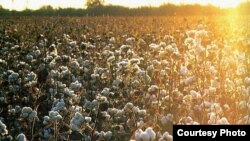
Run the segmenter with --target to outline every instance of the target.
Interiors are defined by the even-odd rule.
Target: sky
[[[167,2],[178,4],[189,4],[198,3],[203,5],[210,4],[224,8],[233,7],[245,0],[105,0],[105,4],[107,4],[120,5],[135,8],[133,7],[148,6],[158,6],[164,3],[169,3]],[[44,5],[50,5],[54,7],[55,8],[61,7],[62,8],[66,8],[70,7],[75,8],[85,8],[85,0],[0,0],[0,5],[1,5],[5,8],[12,10],[24,10],[25,8],[34,9],[38,9]]]

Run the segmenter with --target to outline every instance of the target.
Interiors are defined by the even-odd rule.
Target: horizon
[[[127,7],[132,8],[136,8],[145,6],[149,6],[156,7],[169,3],[179,5],[191,4],[210,5],[208,4],[213,5],[217,7],[224,8],[231,8],[235,7],[241,3],[246,1],[248,0],[206,0],[208,1],[200,0],[135,0],[118,1],[116,0],[105,0],[105,5],[115,5]],[[6,9],[20,11],[27,9],[35,10],[39,9],[44,6],[51,6],[54,8],[71,8],[82,9],[86,8],[85,4],[86,0],[42,0],[44,1],[36,0],[2,0],[0,3],[1,6]]]

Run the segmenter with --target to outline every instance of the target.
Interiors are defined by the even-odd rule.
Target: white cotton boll
[[[49,116],[45,116],[43,117],[44,121],[43,119],[43,124],[46,124],[44,125],[48,124],[49,120],[50,120]]]
[[[17,141],[27,141],[25,134],[22,133],[17,136]]]
[[[73,61],[72,61],[70,65],[71,65],[71,68],[77,70],[79,67],[79,63],[75,60]]]
[[[161,70],[160,72],[160,76],[164,77],[165,75],[166,77],[166,71],[165,70]]]
[[[110,89],[108,88],[104,88],[101,93],[102,95],[107,96],[109,95],[110,91]]]
[[[133,108],[133,112],[137,114],[137,112],[138,114],[140,110],[139,107],[135,106]]]
[[[190,93],[192,95],[193,99],[197,99],[201,97],[200,93],[193,90],[191,90]]]
[[[61,77],[64,77],[69,75],[70,73],[70,71],[69,70],[65,70],[61,72]]]
[[[57,81],[57,86],[60,88],[66,88],[66,84],[64,84],[60,81]]]
[[[192,125],[200,125],[200,123],[195,121],[193,121]]]
[[[156,133],[154,131],[151,127],[148,127],[145,131],[150,137],[151,141],[154,141],[156,137]]]
[[[137,141],[141,141],[141,133],[144,132],[140,129],[138,130],[136,130],[135,135],[135,140]]]
[[[129,60],[130,65],[139,64],[140,64],[140,59],[138,58],[133,58]]]
[[[161,46],[154,43],[153,43],[148,46],[154,51],[159,51],[161,48]]]
[[[162,47],[166,47],[167,44],[164,42],[160,42],[159,46]]]
[[[108,131],[104,134],[104,138],[108,140],[112,137],[112,132],[110,131]]]
[[[214,75],[217,74],[217,71],[214,66],[210,66],[209,71],[210,73]]]
[[[29,115],[30,114],[32,113],[32,109],[29,107],[23,107],[21,113],[22,111],[21,115],[22,117],[27,118]]]
[[[92,118],[90,117],[85,117],[85,121],[89,123],[90,121],[91,123]]]
[[[162,125],[166,125],[168,122],[168,118],[166,116],[162,116],[160,120]]]
[[[131,38],[127,38],[126,41],[128,44],[133,44],[135,42],[135,38],[133,37],[129,37]]]
[[[111,37],[109,40],[111,44],[112,42],[114,44],[116,42],[115,37]]]
[[[82,86],[82,84],[77,81],[73,82],[70,84],[70,89],[75,90],[77,90],[81,88]]]
[[[189,116],[185,119],[187,124],[190,125],[193,123],[193,119]]]
[[[215,123],[218,125],[228,125],[229,123],[227,119],[227,118],[224,117],[220,119]]]
[[[209,115],[209,119],[208,124],[215,124],[217,120],[217,116],[216,113],[213,112],[208,114],[211,114]]]
[[[69,44],[71,47],[75,47],[77,44],[77,42],[76,41],[73,41],[69,42]]]
[[[166,50],[169,51],[167,52],[171,54],[175,52],[175,48],[171,45],[167,45],[166,48]]]
[[[209,87],[209,94],[215,94],[216,90],[216,88],[214,87]]]
[[[53,77],[53,78],[57,77],[59,73],[55,70],[51,70],[50,73],[51,77]]]
[[[187,36],[193,38],[194,38],[195,34],[196,34],[197,30],[190,30],[186,32]]]
[[[152,59],[152,64],[155,66],[161,65],[161,62],[155,59],[153,61]]]
[[[250,86],[250,77],[246,77],[244,81],[244,83],[248,86]]]
[[[65,109],[65,103],[63,99],[59,100],[58,99],[55,103],[55,107],[52,108],[52,111],[60,111]]]
[[[173,141],[173,139],[172,135],[171,135],[167,132],[165,132],[159,140],[160,141]]]
[[[18,79],[19,75],[18,73],[12,72],[8,77],[8,81],[10,82],[14,82]]]
[[[248,104],[247,103],[246,101],[240,101],[238,104],[240,110],[242,110],[246,109]]]
[[[3,135],[3,136],[8,134],[7,126],[0,120],[0,134]]]
[[[116,56],[110,56],[107,60],[107,62],[112,63],[110,62],[114,62],[116,58],[114,57]]]
[[[181,66],[180,70],[180,74],[183,75],[187,75],[189,71],[186,66]]]
[[[158,90],[159,89],[157,85],[152,85],[148,88],[148,92],[151,93],[156,93]]]
[[[184,42],[185,45],[188,46],[189,50],[193,45],[194,47],[195,41],[194,39],[189,37],[190,38],[186,38]]]
[[[145,116],[146,114],[146,110],[139,110],[138,114],[140,115],[138,116]]]
[[[26,59],[30,62],[32,59],[33,61],[33,56],[29,54],[27,56],[26,54]]]
[[[140,139],[143,141],[150,141],[150,135],[146,132],[142,132],[140,135]]]
[[[76,95],[75,96],[74,91],[68,88],[65,88],[64,91],[64,93],[70,97],[75,97]]]
[[[160,94],[163,98],[164,97],[167,95],[167,91],[165,89],[161,89],[163,90],[160,90]]]
[[[30,119],[36,118],[37,116],[37,112],[36,111],[32,111],[29,116]]]
[[[122,61],[118,63],[117,63],[119,67],[123,68],[127,67],[129,63],[128,62],[127,60],[123,61]]]
[[[76,131],[80,130],[79,129],[77,125],[73,124],[70,125],[71,130]]]
[[[141,127],[145,124],[143,120],[141,120],[137,122],[137,127]]]

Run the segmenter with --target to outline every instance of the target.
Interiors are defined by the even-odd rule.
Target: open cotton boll
[[[131,38],[127,38],[126,41],[128,44],[133,44],[135,42],[135,38],[133,37],[129,37]]]
[[[246,77],[244,81],[247,86],[250,86],[250,77]]]
[[[0,119],[0,135],[4,135],[3,136],[8,134],[8,131],[6,126]]]
[[[218,125],[226,125],[230,124],[227,119],[227,118],[224,117],[220,119],[215,123]]]
[[[62,116],[56,111],[50,111],[49,114],[49,119],[54,120],[52,121],[56,121],[62,119]],[[46,116],[46,118],[47,118],[47,117]]]
[[[154,131],[151,127],[148,127],[145,131],[150,137],[150,141],[154,141],[156,137],[156,133]]]
[[[173,139],[172,135],[171,135],[167,132],[166,131],[158,141],[173,141]]]
[[[25,134],[22,133],[17,136],[17,141],[27,141],[27,139],[25,135]]]
[[[141,133],[144,132],[140,129],[136,131],[135,134],[135,140],[137,141],[141,141]]]
[[[70,84],[70,89],[75,90],[77,90],[81,88],[82,84],[77,81],[73,82]]]
[[[142,132],[140,135],[140,139],[143,141],[150,141],[150,135],[146,132]]]
[[[154,51],[160,51],[161,47],[160,45],[153,43],[148,46]]]

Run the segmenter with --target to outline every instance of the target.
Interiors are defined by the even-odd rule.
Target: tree
[[[86,3],[87,8],[99,7],[100,6],[104,5],[104,0],[87,0]]]

